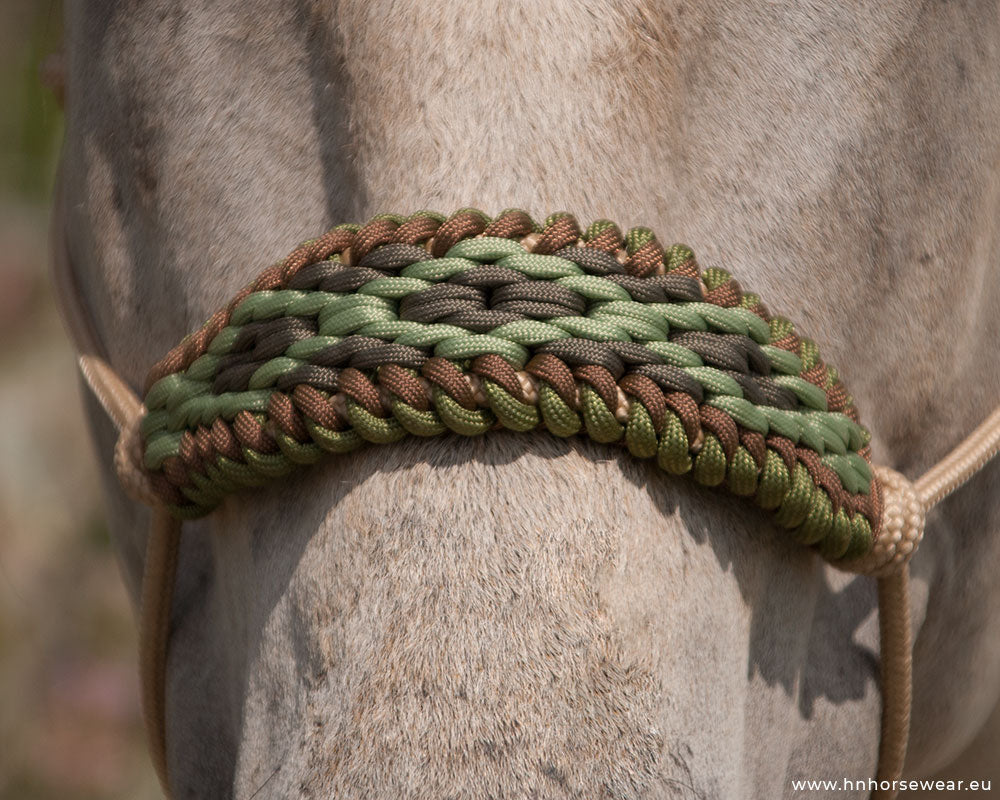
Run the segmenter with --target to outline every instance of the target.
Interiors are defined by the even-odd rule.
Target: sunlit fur
[[[662,240],[690,243],[704,265],[722,265],[815,340],[840,372],[872,430],[877,459],[915,477],[979,423],[1000,397],[1000,20],[994,2],[652,2],[599,0],[419,2],[381,0],[172,2],[68,3],[65,225],[83,296],[113,362],[138,388],[149,365],[262,268],[332,224],[385,211],[525,208],[540,218],[553,209],[654,227]],[[262,798],[736,798],[792,796],[790,779],[871,775],[875,765],[880,704],[873,582],[842,577],[796,546],[750,505],[663,475],[611,448],[512,434],[471,441],[456,437],[371,448],[227,505],[185,533],[168,672],[169,760],[176,797]],[[932,516],[915,572],[915,698],[910,773],[941,771],[969,744],[1000,694],[1000,466],[993,465]],[[107,495],[125,578],[134,592],[141,569],[145,520],[107,478]],[[98,449],[109,476],[111,429],[92,408]]]

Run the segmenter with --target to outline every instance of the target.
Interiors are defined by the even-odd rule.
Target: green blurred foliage
[[[46,203],[50,195],[63,125],[63,115],[55,96],[40,80],[40,68],[45,59],[60,48],[62,35],[62,4],[56,0],[1,0],[0,5],[0,198],[38,205]]]

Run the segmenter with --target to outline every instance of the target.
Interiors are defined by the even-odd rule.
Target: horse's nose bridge
[[[639,797],[674,775],[678,761],[705,762],[711,749],[741,750],[740,704],[708,702],[720,687],[737,699],[745,688],[747,619],[738,585],[719,570],[719,555],[702,532],[692,537],[682,517],[696,512],[667,487],[651,492],[644,485],[645,466],[588,445],[500,435],[481,440],[459,439],[447,453],[418,443],[364,452],[350,468],[326,467],[295,490],[298,499],[318,496],[322,485],[350,483],[326,515],[319,531],[310,537],[264,631],[255,662],[249,664],[238,785],[256,790],[264,763],[289,763],[269,784],[291,791],[291,776],[317,794],[349,798],[361,786],[397,787],[393,796],[436,797],[466,793],[496,796],[496,786],[547,797],[600,796],[604,787],[617,787],[620,796]]]

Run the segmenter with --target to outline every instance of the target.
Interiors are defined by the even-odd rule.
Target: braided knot
[[[883,503],[881,532],[870,551],[861,557],[834,563],[838,568],[851,572],[865,574],[880,578],[897,573],[909,562],[923,537],[926,509],[913,483],[897,471],[881,465],[874,465],[873,470],[881,486]]]

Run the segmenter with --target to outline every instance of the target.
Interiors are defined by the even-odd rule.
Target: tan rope
[[[879,782],[888,781],[890,787],[901,778],[908,744],[912,698],[912,642],[909,594],[909,567],[906,563],[894,574],[878,579],[878,593],[882,692],[883,700],[880,745],[876,778]],[[898,792],[892,788],[884,791],[880,788],[871,794],[874,800],[893,800]]]
[[[990,416],[944,458],[915,482],[915,488],[927,511],[967,481],[1000,452],[1000,406]]]
[[[139,654],[142,704],[147,735],[154,767],[166,797],[171,797],[168,779],[166,743],[166,675],[170,614],[179,550],[181,523],[162,506],[153,509],[151,526],[147,544],[142,589]]]
[[[142,402],[128,384],[100,357],[90,354],[83,354],[78,357],[79,368],[88,386],[116,428],[119,433],[140,418],[146,412]]]
[[[849,571],[878,577],[878,605],[880,640],[881,684],[883,703],[881,721],[880,744],[876,777],[880,785],[887,781],[888,789],[877,788],[872,794],[873,800],[891,800],[897,796],[892,784],[901,778],[908,744],[912,695],[912,640],[909,595],[909,561],[922,538],[925,518],[925,508],[913,485],[905,476],[884,466],[876,465],[875,471],[883,491],[883,513],[881,533],[871,552],[843,566]]]

